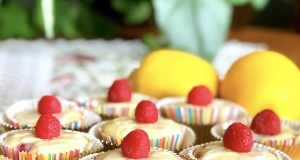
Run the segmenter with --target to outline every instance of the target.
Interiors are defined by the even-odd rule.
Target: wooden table
[[[300,34],[290,30],[286,30],[273,28],[257,27],[251,26],[248,26],[232,30],[229,34],[228,39],[236,39],[241,41],[250,42],[264,43],[268,45],[270,50],[272,50],[283,54],[289,58],[300,68]]]

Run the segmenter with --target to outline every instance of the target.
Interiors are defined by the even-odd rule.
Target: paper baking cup
[[[180,151],[184,148],[194,145],[196,138],[195,132],[189,127],[185,125],[181,125],[181,126],[185,131],[183,136],[179,135],[173,135],[169,137],[166,137],[158,139],[152,139],[151,142],[151,146],[153,147],[162,148],[176,152]],[[91,127],[88,133],[94,136],[99,139],[108,142],[106,143],[116,144],[117,146],[121,144],[121,139],[118,139],[111,136],[107,135],[101,131],[103,125],[109,121],[103,121],[98,123]],[[105,146],[103,150],[107,150]]]
[[[206,107],[196,107],[192,105],[188,104],[185,106],[176,105],[176,103],[183,103],[187,101],[186,97],[175,97],[173,98],[164,98],[157,102],[157,106],[159,109],[163,117],[166,117],[178,122],[190,125],[213,125],[219,123],[226,122],[232,120],[238,119],[241,117],[247,116],[247,111],[241,106],[233,102],[220,99],[214,99],[212,103],[213,103],[213,108],[212,106]]]
[[[79,156],[80,153],[87,152],[90,150],[100,150],[103,148],[103,144],[100,141],[100,140],[94,137],[89,134],[82,132],[67,130],[65,131],[72,132],[79,134],[82,134],[88,141],[89,142],[87,146],[79,148],[75,150],[67,151],[69,152],[58,153],[38,154],[30,154],[26,152],[19,152],[19,150],[15,148],[11,148],[6,144],[5,144],[4,140],[9,134],[24,130],[34,130],[32,129],[17,129],[19,130],[14,130],[3,133],[0,137],[1,149],[4,156],[10,158],[14,160],[64,160],[71,160],[76,157]]]
[[[119,103],[121,104],[113,103],[106,103],[100,102],[96,99],[102,98],[106,98],[106,95],[102,94],[103,95],[98,95],[91,98],[85,98],[77,100],[77,103],[81,106],[91,110],[101,115],[102,119],[105,120],[111,119],[116,117],[125,116],[134,117],[135,109],[135,107],[130,107],[128,103]],[[143,94],[137,93],[133,93],[132,95],[132,99],[134,99],[138,101],[138,102],[142,100],[150,100],[155,103],[158,100],[154,98]],[[137,102],[136,106],[138,104]]]
[[[105,153],[106,152],[99,152],[101,153],[96,153],[82,157],[83,158],[79,158],[79,160],[94,160],[96,159],[98,155]],[[182,159],[179,155],[174,152],[161,148],[153,147],[150,148],[153,150],[159,150],[170,153],[170,154],[174,155],[174,159],[175,157],[179,160],[183,160]],[[114,150],[109,150],[111,151],[106,151],[109,152]]]
[[[281,151],[271,147],[264,145],[256,143],[254,143],[253,148],[255,148],[261,151],[264,151],[269,152],[273,154],[277,157],[278,160],[292,160],[289,156]],[[187,159],[192,160],[197,160],[197,159],[193,154],[195,150],[196,149],[200,147],[206,146],[211,144],[215,144],[224,143],[221,141],[213,141],[215,142],[206,143],[190,147],[183,150],[179,153],[179,155]]]
[[[298,134],[296,137],[292,138],[279,140],[277,139],[267,139],[259,138],[261,139],[256,138],[255,137],[254,142],[262,144],[279,150],[285,153],[290,156],[293,160],[300,160],[300,129],[299,124],[291,121],[285,120],[281,120],[281,124],[286,125],[290,127],[295,130]],[[216,138],[220,140],[221,140],[225,130],[229,127],[229,125],[233,123],[234,122],[225,122],[227,123],[218,124],[212,127],[211,132],[212,135]],[[245,125],[250,126],[251,122],[251,118],[250,118],[246,120],[242,120],[242,121]]]
[[[26,100],[20,101],[14,104],[8,108],[2,118],[3,122],[2,123],[6,128],[8,127],[12,129],[16,129],[33,128],[34,126],[30,124],[27,124],[22,122],[18,122],[14,117],[16,115],[27,110],[35,110],[38,112],[37,110],[38,106],[38,101],[40,100],[34,99],[29,99],[31,100]],[[69,123],[67,123],[61,124],[64,129],[78,130],[81,131],[88,131],[88,130],[92,125],[101,121],[101,117],[97,114],[89,110],[82,107],[78,106],[76,102],[63,100],[60,100],[62,108],[71,108],[81,113],[82,114],[82,118],[80,120]]]

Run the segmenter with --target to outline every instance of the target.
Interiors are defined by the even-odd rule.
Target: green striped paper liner
[[[113,102],[107,102],[106,99],[107,94],[101,94],[88,98],[83,98],[76,100],[78,104],[82,107],[89,109],[101,115],[104,115],[113,117],[126,116],[130,117],[134,117],[135,110],[136,106],[140,101],[145,100],[150,100],[155,103],[156,101],[157,103],[157,99],[150,96],[138,93],[132,93],[132,102],[119,102],[121,103]]]
[[[77,105],[77,103],[73,101],[69,101],[61,99],[58,100],[61,102],[62,109],[70,108],[82,114],[82,115],[81,119],[69,123],[65,123],[61,124],[64,129],[78,130],[87,128],[91,126],[96,123],[101,121],[101,117],[97,114],[87,109],[81,107]],[[38,105],[38,101],[40,100],[34,99],[30,99],[26,100],[23,100],[16,103],[9,107],[6,111],[4,116],[7,118],[7,123],[11,125],[3,124],[6,126],[11,126],[11,128],[23,129],[28,128],[33,128],[35,125],[17,121],[14,117],[15,115],[23,112],[29,110],[36,110],[37,113],[38,111],[37,112]]]
[[[194,156],[198,153],[193,152],[198,148],[201,147],[206,147],[204,146],[218,144],[223,145],[223,142],[221,141],[216,141],[207,143],[202,144],[189,147],[183,150],[179,153],[179,155],[189,160],[196,160],[198,159]],[[253,148],[257,149],[263,152],[268,152],[274,154],[278,160],[292,160],[291,157],[290,157],[285,153],[272,147],[257,143],[254,143],[253,146]],[[233,150],[232,152],[234,152]]]
[[[178,122],[190,125],[199,125],[197,126],[206,125],[213,125],[219,123],[225,122],[247,116],[247,111],[241,106],[233,102],[220,99],[214,99],[212,103],[207,106],[197,106],[186,103],[186,97],[171,97],[169,98],[164,98],[157,102],[157,106],[159,109],[163,117],[169,118],[177,122]]]
[[[69,130],[64,130],[67,132],[72,132],[76,134],[82,134],[82,136],[88,140],[88,144],[86,146],[82,147],[78,147],[78,149],[72,150],[66,152],[56,153],[51,153],[43,154],[33,153],[21,152],[16,148],[12,148],[6,144],[5,145],[4,139],[11,134],[14,133],[25,130],[32,130],[34,133],[34,129],[30,128],[31,129],[22,129],[14,130],[3,133],[0,137],[0,139],[1,149],[4,156],[10,158],[14,160],[71,160],[79,155],[84,152],[88,152],[89,150],[102,149],[103,145],[100,141],[100,140],[94,137],[89,134],[82,132],[75,131]]]

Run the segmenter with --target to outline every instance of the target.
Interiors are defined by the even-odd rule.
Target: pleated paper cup
[[[177,153],[178,152],[187,147],[191,146],[195,144],[196,136],[194,131],[189,127],[185,125],[181,125],[182,129],[185,133],[182,135],[170,135],[169,137],[165,137],[156,139],[151,139],[151,147],[154,147],[161,148],[173,151]],[[102,127],[104,124],[108,122],[109,121],[102,121],[92,126],[88,133],[106,142],[106,143],[115,144],[118,146],[121,144],[122,138],[117,138],[106,134],[102,131]],[[110,150],[105,148],[104,146],[104,150]]]
[[[221,145],[224,143],[221,141],[213,141],[215,142],[211,142],[198,145],[187,148],[181,151],[179,154],[182,157],[189,160],[197,160],[196,155],[197,155],[196,151],[198,148],[205,147],[209,145],[219,144]],[[259,151],[272,153],[272,154],[276,156],[277,160],[293,160],[287,154],[281,151],[276,149],[269,146],[263,145],[258,143],[254,143],[253,148],[258,149]]]
[[[206,106],[197,106],[185,103],[187,102],[186,97],[171,97],[167,98],[163,98],[157,102],[157,106],[162,116],[166,118],[169,118],[179,123],[185,124],[192,128],[195,132],[197,136],[196,144],[199,144],[218,140],[210,134],[211,128],[216,124],[229,121],[231,120],[235,120],[239,119],[243,117],[247,117],[247,111],[241,106],[233,102],[220,99],[214,99],[210,105]]]
[[[154,150],[156,150],[164,152],[171,153],[169,154],[175,156],[173,157],[179,160],[183,160],[183,158],[179,156],[179,155],[174,152],[161,148],[153,147],[151,147],[152,152]],[[105,152],[99,152],[101,153],[96,153],[84,156],[84,157],[78,159],[81,160],[94,160],[99,156],[102,154],[107,153]],[[121,152],[121,150],[119,149],[113,149],[115,150],[106,151],[109,152]]]
[[[300,160],[300,128],[299,124],[291,121],[285,120],[281,120],[281,125],[284,125],[294,130],[295,134],[293,138],[278,139],[274,138],[270,139],[254,137],[254,142],[269,146],[285,153],[289,156],[294,160]],[[211,132],[212,135],[216,138],[222,141],[222,137],[225,131],[233,122],[225,122],[227,123],[218,124],[212,127]],[[242,120],[241,123],[243,123],[248,126],[250,126],[252,121],[250,117],[246,120]]]
[[[24,151],[20,152],[18,148],[15,148],[11,147],[4,142],[5,138],[9,136],[11,134],[19,132],[25,130],[30,130],[34,132],[34,129],[30,128],[31,129],[22,129],[14,130],[3,133],[0,137],[1,151],[2,149],[3,156],[10,158],[14,160],[54,160],[52,159],[59,160],[72,160],[72,159],[77,157],[82,153],[87,152],[91,150],[99,151],[99,150],[103,149],[103,145],[100,141],[100,140],[91,135],[87,133],[77,131],[67,130],[64,131],[68,132],[72,132],[76,134],[82,134],[83,137],[87,139],[88,143],[86,146],[82,147],[78,146],[78,148],[74,150],[69,150],[63,151],[59,153],[49,153],[45,154],[33,153],[28,153]],[[45,144],[46,142],[48,140],[45,140]]]
[[[113,102],[107,102],[107,96],[106,94],[102,94],[94,96],[90,98],[86,98],[78,99],[77,102],[80,106],[91,110],[97,113],[101,116],[103,120],[110,120],[117,117],[124,116],[130,117],[134,117],[135,109],[138,103],[143,100],[149,100],[155,103],[157,102],[157,99],[147,95],[139,93],[132,93],[132,100],[129,102],[124,102],[116,103],[118,102],[111,103]]]
[[[14,104],[7,109],[5,113],[0,120],[2,125],[8,130],[17,129],[33,128],[35,125],[34,123],[30,123],[19,121],[15,118],[16,115],[21,113],[25,111],[32,110],[36,111],[38,114],[38,101],[40,100],[34,99],[28,99],[30,100],[26,100],[20,101]],[[61,122],[62,128],[67,129],[74,130],[87,132],[92,125],[101,121],[101,117],[97,114],[92,111],[85,108],[79,106],[76,102],[59,99],[61,103],[62,109],[71,109],[78,112],[82,114],[82,115],[81,119],[69,123],[65,123]],[[36,117],[36,122],[38,119],[38,117]]]

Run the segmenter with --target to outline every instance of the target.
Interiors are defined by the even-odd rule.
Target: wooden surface
[[[248,27],[244,27],[237,29],[232,30],[229,34],[228,39],[237,39],[241,41],[250,42],[254,42],[263,43],[267,44],[270,50],[276,51],[283,54],[289,58],[300,68],[300,34],[290,30],[287,30],[271,28],[260,27],[246,26]]]

